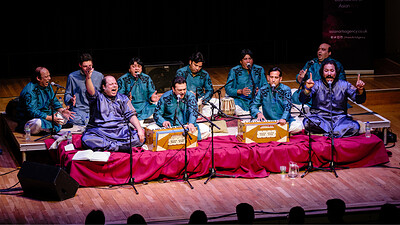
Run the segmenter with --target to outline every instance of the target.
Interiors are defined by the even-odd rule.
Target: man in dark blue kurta
[[[180,123],[187,124],[188,128],[190,132],[195,132],[197,124],[196,125],[197,114],[195,110],[197,109],[197,102],[194,94],[186,90],[186,80],[182,77],[175,77],[173,82],[172,89],[163,94],[158,102],[153,116],[155,121],[158,126],[167,128],[173,126],[180,126]],[[201,140],[200,130],[197,126],[198,132],[198,140]]]
[[[334,137],[346,137],[358,134],[360,128],[359,124],[347,115],[347,97],[360,104],[364,103],[366,99],[366,93],[364,87],[365,83],[361,81],[359,76],[355,87],[349,82],[341,80],[336,76],[337,66],[334,60],[326,60],[321,64],[320,75],[322,79],[313,82],[313,76],[310,75],[310,79],[306,81],[304,90],[300,92],[299,100],[303,103],[309,102],[312,98],[312,105],[308,116],[313,123],[308,121],[308,119],[304,119],[303,123],[306,129],[316,133],[322,133],[325,135],[329,135],[332,129]],[[330,93],[330,86],[332,91],[332,96]]]
[[[240,65],[234,67],[230,70],[225,88],[226,92],[230,97],[234,98],[235,104],[245,111],[249,111],[249,107],[252,100],[255,96],[260,88],[267,84],[265,73],[263,67],[253,64],[253,53],[249,49],[245,49],[241,51],[241,56]]]
[[[61,130],[61,126],[65,121],[61,116],[57,116],[57,112],[63,115],[67,119],[72,118],[74,113],[71,113],[68,109],[64,109],[61,104],[55,96],[52,86],[49,82],[51,78],[48,70],[44,67],[38,67],[35,71],[35,73],[31,80],[31,82],[27,84],[21,92],[19,99],[19,104],[17,107],[17,116],[16,116],[18,124],[17,131],[23,132],[25,126],[29,126],[32,134],[36,134],[42,131],[50,132],[53,127],[52,121],[54,118],[54,131],[57,132]],[[52,118],[51,107],[54,107],[54,115]]]
[[[144,141],[144,132],[140,125],[136,112],[127,96],[118,93],[118,85],[114,77],[111,76],[107,76],[103,79],[101,87],[101,92],[95,89],[90,78],[90,74],[88,74],[86,79],[87,95],[90,107],[90,119],[85,131],[82,136],[82,143],[87,148],[95,150],[103,150],[129,152],[129,147],[140,146]],[[131,123],[137,130],[132,129],[128,124]]]
[[[118,92],[127,96],[131,99],[131,102],[137,113],[138,120],[143,120],[151,116],[154,112],[156,105],[153,103],[158,101],[160,97],[157,93],[153,82],[149,75],[142,73],[143,63],[140,59],[135,57],[136,58],[131,59],[130,64],[129,72],[122,76],[118,80]]]
[[[186,80],[187,86],[187,90],[195,94],[197,99],[203,99],[204,101],[208,101],[212,98],[213,92],[213,88],[210,76],[203,68],[203,65],[205,61],[202,53],[198,52],[192,55],[189,60],[189,65],[179,69],[176,74],[176,76],[183,76]]]

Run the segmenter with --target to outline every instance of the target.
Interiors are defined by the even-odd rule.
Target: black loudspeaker
[[[184,65],[182,61],[179,61],[175,62],[166,62],[149,65],[145,65],[145,74],[149,75],[151,78],[154,84],[157,91],[157,93],[164,93],[169,90],[171,90],[171,84],[176,74],[176,71]]]
[[[65,171],[59,167],[31,162],[25,161],[22,166],[17,176],[23,190],[25,196],[30,197],[37,199],[44,200],[50,200],[61,201],[70,198],[74,197],[76,193],[79,186],[78,182],[76,181]]]

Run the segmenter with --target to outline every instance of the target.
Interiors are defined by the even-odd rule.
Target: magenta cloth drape
[[[237,141],[235,136],[224,136],[214,137],[215,165],[217,172],[221,174],[233,175],[237,177],[252,178],[266,177],[272,172],[280,172],[280,166],[284,165],[288,167],[290,161],[296,162],[301,167],[307,166],[308,154],[308,136],[303,135],[290,136],[290,142],[284,143],[274,142],[245,144]],[[129,178],[129,153],[112,152],[108,162],[75,161],[71,160],[77,150],[65,152],[64,147],[67,141],[62,141],[59,146],[56,157],[60,166],[67,168],[74,179],[82,186],[93,186],[112,185],[125,183]],[[158,179],[180,179],[183,175],[185,162],[185,150],[171,150],[155,152],[142,150],[141,148],[133,148],[133,175],[135,182],[148,181]],[[334,139],[335,149],[334,160],[339,165],[352,168],[373,166],[389,162],[387,151],[382,141],[374,135],[370,138],[361,135],[347,138]],[[212,164],[211,159],[211,138],[199,142],[197,148],[188,149],[188,164],[187,169],[191,178],[199,177],[208,175]],[[312,162],[315,167],[326,166],[331,158],[331,141],[326,137],[312,136]],[[73,142],[76,149],[82,150],[81,135],[73,135]],[[55,141],[49,138],[45,142],[48,147]]]

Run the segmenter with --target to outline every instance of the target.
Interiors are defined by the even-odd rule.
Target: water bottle
[[[25,132],[25,140],[29,141],[30,139],[31,141],[31,131],[29,126],[25,126],[25,130],[24,128]]]
[[[67,144],[71,144],[72,142],[72,135],[71,131],[68,131],[67,138]]]
[[[371,136],[371,128],[369,122],[366,122],[365,125],[365,136],[366,138],[370,138]]]

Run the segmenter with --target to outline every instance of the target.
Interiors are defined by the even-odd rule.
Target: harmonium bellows
[[[145,143],[148,147],[149,150],[156,151],[172,150],[177,149],[181,149],[185,148],[185,139],[184,132],[182,127],[174,127],[170,128],[165,128],[153,129],[145,128],[146,141]],[[195,133],[188,132],[188,134],[191,138],[187,137],[187,148],[193,148],[198,146],[197,139],[198,134],[196,129]]]
[[[249,122],[238,120],[238,132],[237,136],[238,141],[245,143],[254,143],[252,142],[260,143],[264,143],[272,141],[283,142],[289,142],[289,134],[288,130],[289,128],[289,124],[282,125],[278,124],[278,121],[274,120],[259,122],[261,121]]]

